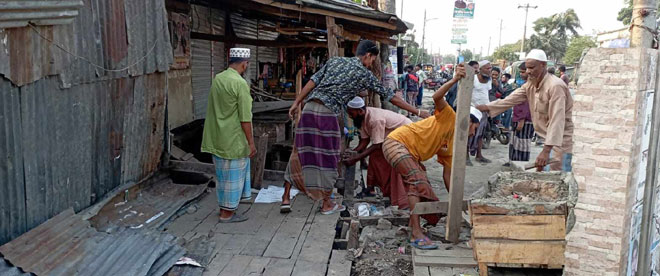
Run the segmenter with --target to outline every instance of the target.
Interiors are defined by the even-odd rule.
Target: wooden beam
[[[216,41],[228,43],[239,44],[244,44],[258,46],[274,47],[289,48],[326,48],[327,44],[324,42],[291,42],[275,40],[275,41],[262,40],[252,39],[247,39],[235,37],[236,38],[231,38],[224,35],[217,35],[195,32],[191,32],[191,39],[200,39],[212,41]]]
[[[433,201],[429,202],[420,202],[416,204],[412,214],[420,215],[431,214],[446,214],[448,211],[448,202],[444,201]],[[468,211],[468,201],[464,200],[462,204],[462,211]]]
[[[338,45],[336,36],[337,28],[334,17],[328,16],[326,16],[327,39],[328,49],[330,58],[339,56],[338,49]]]
[[[475,70],[469,66],[465,66],[466,72],[466,76],[460,82],[458,87],[457,108],[453,144],[453,157],[451,171],[451,176],[449,194],[449,199],[448,214],[446,228],[446,239],[454,243],[458,243],[462,220],[462,207],[464,191],[465,173],[467,153],[467,143],[469,134],[470,118],[470,107],[474,83]]]
[[[305,13],[334,17],[361,23],[373,26],[375,26],[391,30],[396,30],[396,25],[388,23],[373,19],[361,17],[356,15],[346,14],[338,12],[296,5],[282,3],[271,0],[251,0],[254,2],[260,3],[266,5],[282,9],[295,11]]]

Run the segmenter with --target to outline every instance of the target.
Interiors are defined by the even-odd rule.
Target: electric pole
[[[526,36],[527,22],[528,16],[528,12],[530,8],[535,9],[539,7],[537,6],[530,6],[530,4],[528,2],[525,6],[521,5],[519,5],[518,9],[524,8],[525,10],[525,16],[524,29],[521,47],[521,53],[524,52],[524,48]]]
[[[489,56],[491,45],[491,38],[493,37],[489,37],[489,41],[487,51],[486,56]]]
[[[419,56],[422,56],[422,61],[420,62],[424,63],[424,59],[423,54],[424,56],[425,42],[425,35],[426,19],[426,10],[425,8],[424,15],[423,33],[422,36],[422,45],[421,49],[422,49],[421,53],[416,60],[417,61],[419,60]],[[416,63],[417,65],[417,62]]]
[[[501,47],[501,43],[502,27],[503,19],[500,19],[499,37],[498,48]]]

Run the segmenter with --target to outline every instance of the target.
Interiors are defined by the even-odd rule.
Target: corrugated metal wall
[[[3,161],[0,165],[0,245],[30,229],[63,210],[72,207],[77,211],[87,207],[115,188],[127,182],[136,182],[151,174],[157,169],[164,146],[165,99],[167,91],[166,71],[173,59],[163,0],[85,0],[79,16],[69,25],[30,27],[1,30],[0,77],[0,157]],[[73,54],[84,58],[75,57],[52,45],[50,39]],[[100,70],[97,66],[113,70],[125,68],[133,64],[128,70],[112,71]]]
[[[194,115],[195,119],[205,118],[208,98],[208,94],[210,90],[213,73],[212,66],[212,42],[207,40],[191,39],[192,49],[191,67],[192,71],[193,101]],[[203,6],[195,5],[191,5],[192,29],[193,32],[208,33],[210,34],[212,29],[211,22],[211,9]]]

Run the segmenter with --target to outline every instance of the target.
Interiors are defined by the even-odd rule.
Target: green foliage
[[[464,61],[468,62],[472,60],[473,60],[474,57],[472,51],[468,50],[470,49],[465,49],[460,52],[462,57],[464,57]]]
[[[573,9],[569,9],[562,13],[555,14],[551,16],[537,19],[534,23],[534,29],[536,33],[531,36],[529,40],[529,47],[544,50],[550,60],[557,61],[564,56],[567,46],[567,42],[569,39],[569,35],[576,36],[578,35],[577,30],[581,28],[579,18]]]
[[[452,54],[442,55],[442,63],[445,64],[452,64],[456,63],[457,60],[456,55]]]
[[[521,45],[522,41],[520,40],[515,43],[509,44],[505,44],[501,46],[496,48],[492,56],[493,61],[500,60],[498,59],[503,59],[510,63],[514,62],[519,60],[519,55],[517,54],[520,50]],[[524,50],[525,52],[529,51],[529,44],[527,44]]]
[[[562,60],[565,64],[570,65],[578,62],[581,56],[583,51],[588,48],[593,48],[597,46],[596,42],[593,38],[586,36],[576,36],[571,39],[564,56]]]

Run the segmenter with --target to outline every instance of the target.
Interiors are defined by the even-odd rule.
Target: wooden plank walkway
[[[279,214],[279,203],[267,204],[240,204],[238,211],[249,218],[246,222],[231,224],[218,223],[218,211],[215,193],[208,193],[196,204],[199,208],[193,213],[180,216],[166,226],[166,231],[176,236],[189,240],[202,236],[211,236],[210,240],[215,243],[215,248],[210,257],[210,262],[202,274],[212,276],[237,275],[264,275],[287,276],[295,275],[344,276],[350,275],[351,262],[345,259],[346,251],[332,250],[339,214],[320,215],[318,204],[303,195],[297,196],[292,203],[292,212],[288,214]]]
[[[465,274],[468,275],[479,275],[476,269],[477,264],[473,257],[472,249],[466,248],[462,248],[454,245],[440,244],[438,250],[423,250],[413,249],[413,268],[415,276],[448,276]]]

